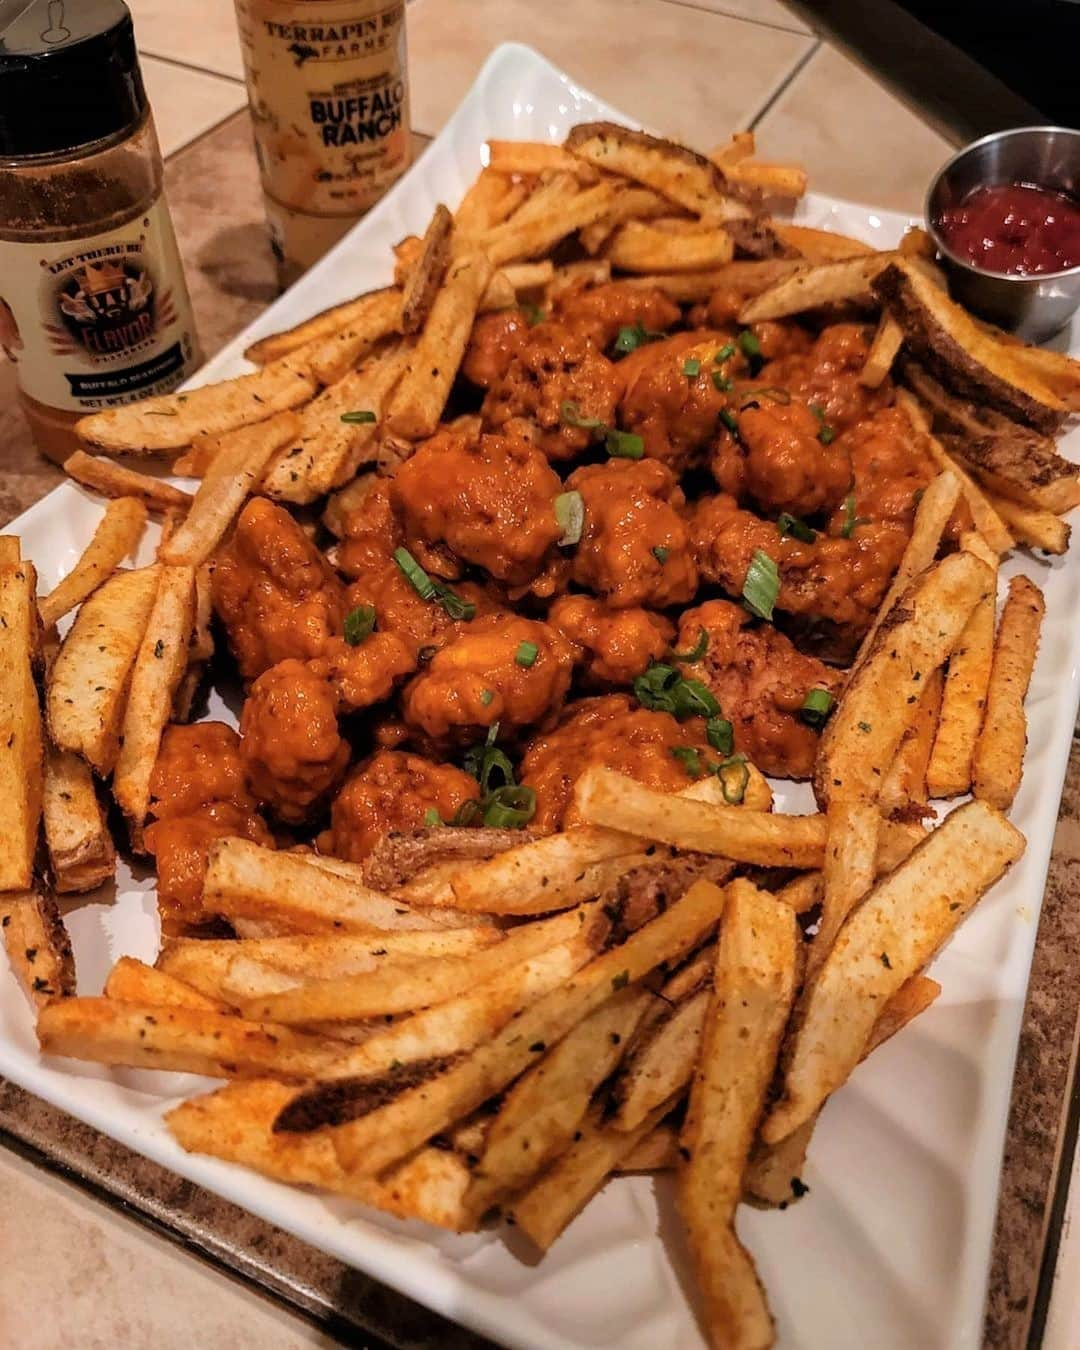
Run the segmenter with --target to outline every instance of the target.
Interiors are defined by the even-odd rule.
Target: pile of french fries
[[[166,1125],[180,1144],[294,1184],[315,1185],[388,1213],[466,1232],[502,1213],[544,1252],[614,1173],[671,1171],[696,1275],[703,1328],[714,1347],[767,1347],[774,1337],[766,1295],[735,1227],[740,1202],[786,1207],[805,1191],[800,1178],[818,1114],[865,1056],[927,1008],[940,991],[924,969],[970,910],[1023,852],[1025,840],[1005,817],[1020,784],[1026,741],[1025,701],[1044,607],[1038,586],[1016,575],[998,617],[998,563],[1016,542],[1062,553],[1069,537],[1062,514],[1080,501],[1075,468],[1059,458],[1047,433],[1080,404],[1078,363],[989,332],[947,299],[921,230],[890,252],[765,215],[766,198],[798,198],[807,186],[800,168],[756,162],[747,132],[707,157],[606,123],[576,128],[562,146],[491,141],[485,168],[454,214],[440,205],[425,233],[398,245],[394,285],[339,305],[249,348],[253,374],[84,418],[69,474],[110,500],[92,541],[67,578],[43,597],[14,537],[0,537],[0,780],[0,912],[9,961],[35,1007],[42,1053],[230,1080],[170,1111]],[[374,469],[388,473],[439,425],[477,313],[523,303],[546,305],[565,288],[617,276],[694,303],[725,287],[740,293],[745,324],[843,305],[879,311],[879,330],[861,379],[873,388],[894,372],[914,432],[928,436],[941,472],[921,498],[910,543],[820,743],[813,815],[775,814],[768,784],[752,766],[742,804],[726,803],[714,777],[669,796],[597,766],[576,781],[577,827],[471,860],[435,863],[380,891],[360,865],[226,838],[210,848],[203,906],[231,924],[235,939],[167,939],[154,967],[122,956],[99,997],[77,996],[74,963],[55,896],[89,891],[114,875],[117,854],[106,820],[107,792],[123,814],[132,848],[142,850],[153,769],[166,723],[187,717],[212,650],[208,567],[245,501],[254,492],[300,506],[324,500],[328,527]],[[175,471],[201,480],[193,493],[90,452],[172,457]],[[164,524],[153,564],[125,570],[151,512]],[[975,524],[952,552],[942,548],[946,525],[962,497]],[[550,254],[571,235],[585,256],[560,264]],[[971,795],[937,823],[927,803]]]

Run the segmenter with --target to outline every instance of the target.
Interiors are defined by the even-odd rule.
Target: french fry
[[[619,1131],[636,1130],[656,1109],[689,1083],[698,1060],[702,1034],[711,997],[711,989],[702,989],[688,997],[637,1039],[614,1084],[613,1093],[616,1109],[610,1120],[611,1127]]]
[[[129,454],[154,454],[183,449],[198,437],[223,434],[256,423],[308,401],[317,390],[316,378],[312,375],[308,349],[301,349],[264,365],[254,373],[180,393],[162,395],[84,417],[76,425],[76,433],[85,444],[107,452]]]
[[[326,870],[303,855],[275,852],[237,837],[212,843],[204,886],[204,909],[230,918],[275,919],[293,932],[368,934],[381,931],[465,927],[471,923],[452,910],[426,911],[413,910],[347,876]]]
[[[42,889],[0,893],[0,925],[10,965],[31,1006],[41,1010],[53,1000],[73,995],[76,987],[75,965],[69,936],[54,898]]]
[[[647,188],[628,186],[621,190],[607,214],[579,231],[579,239],[586,252],[593,255],[597,254],[619,225],[629,220],[647,220],[671,214],[672,204],[659,194]]]
[[[395,325],[399,312],[396,308],[396,295],[392,301],[387,298],[390,293],[384,290],[363,295],[322,311],[289,330],[257,340],[244,351],[245,358],[260,366],[292,353],[303,347],[332,338],[346,330],[365,335],[365,340],[374,342],[396,330]]]
[[[821,920],[809,951],[806,974],[809,979],[828,955],[846,918],[874,884],[881,818],[876,803],[839,798],[830,802],[827,816],[828,832],[823,873],[823,891]]]
[[[917,226],[909,226],[905,231],[897,250],[905,257],[921,258],[930,262],[934,262],[937,256],[937,250],[932,238],[926,230]]]
[[[241,1010],[254,1020],[277,1021],[287,1024],[317,1021],[352,1021],[411,1011],[446,1001],[494,977],[512,963],[530,959],[580,934],[587,934],[594,945],[602,939],[595,906],[518,927],[496,946],[456,958],[438,958],[380,972],[342,976],[300,984],[295,988],[268,997],[240,1001]]]
[[[735,1235],[734,1214],[742,1193],[743,1177],[776,1065],[781,1042],[796,991],[798,928],[791,910],[743,879],[731,884],[727,911],[718,945],[713,997],[706,1020],[700,1064],[692,1087],[686,1120],[681,1133],[675,1201],[685,1226],[697,1284],[703,1299],[707,1337],[714,1348],[771,1346],[773,1320],[752,1260]]]
[[[623,278],[623,285],[660,290],[671,299],[683,303],[707,301],[716,290],[729,286],[745,295],[753,295],[774,285],[778,278],[790,277],[805,269],[805,265],[796,260],[778,259],[730,262],[725,266],[700,272],[650,274]]]
[[[152,1005],[122,1002],[106,997],[67,998],[40,1009],[37,1030],[41,1053],[104,1063],[223,1077],[274,1076],[292,1079],[315,1077],[343,1049],[339,1042],[273,1025],[262,1025],[238,1017],[177,1005]]]
[[[698,882],[662,914],[632,934],[624,943],[594,960],[565,985],[530,1007],[495,1039],[416,1088],[406,1089],[386,1104],[334,1129],[335,1147],[345,1168],[363,1175],[376,1174],[430,1139],[432,1135],[476,1108],[528,1068],[538,1051],[532,1047],[554,1045],[619,989],[636,983],[661,962],[675,959],[697,944],[718,923],[725,901],[724,892],[706,882]],[[276,1129],[290,1129],[285,1113],[276,1121]]]
[[[94,889],[115,874],[115,850],[102,807],[98,799],[90,769],[84,760],[72,752],[49,746],[45,758],[43,805],[43,826],[53,884],[58,893],[86,892]]]
[[[776,1143],[808,1120],[855,1067],[869,1038],[877,1014],[909,978],[920,971],[982,895],[1024,851],[1025,837],[989,804],[976,800],[955,809],[902,865],[881,881],[849,918],[819,971],[801,994],[785,1059],[782,1097],[761,1126],[765,1143]]]
[[[864,387],[875,389],[880,387],[890,371],[903,343],[903,331],[888,311],[883,311],[879,325],[859,377],[859,381]]]
[[[946,527],[960,494],[960,483],[957,476],[945,470],[927,486],[916,510],[912,533],[888,590],[872,625],[863,638],[852,669],[858,669],[873,646],[877,632],[887,621],[894,607],[920,574],[924,573],[933,563]]]
[[[674,1125],[662,1121],[649,1133],[642,1137],[631,1151],[621,1159],[615,1170],[620,1174],[640,1172],[657,1172],[674,1170],[678,1160],[678,1132]]]
[[[569,173],[586,181],[595,181],[596,171],[559,145],[547,143],[489,139],[487,143],[488,151],[488,166],[491,171],[510,176],[537,176],[544,173]]]
[[[593,258],[565,264],[556,268],[554,277],[548,286],[546,295],[549,302],[555,301],[559,296],[580,286],[591,285],[603,285],[611,280],[611,264],[606,258]]]
[[[150,801],[150,778],[157,756],[164,727],[169,720],[176,690],[186,667],[194,617],[194,566],[161,566],[157,592],[131,674],[131,682],[123,719],[122,740],[113,775],[113,795],[128,819],[135,848],[142,849],[142,829]]]
[[[479,245],[496,266],[535,258],[551,250],[560,240],[606,216],[616,200],[620,189],[616,182],[604,181],[582,188],[571,178],[541,207],[539,193],[533,195],[538,207],[525,212],[534,202],[529,200],[515,215],[479,238]]]
[[[865,304],[872,303],[871,284],[876,276],[888,266],[894,255],[887,253],[872,253],[835,262],[820,263],[794,272],[750,300],[739,313],[739,321],[744,324],[781,318],[830,304],[847,302]]]
[[[309,417],[314,402],[305,410],[300,444],[313,441],[313,451],[306,477],[307,489],[317,495],[322,495],[347,482],[364,466],[376,458],[376,439],[378,426],[395,387],[406,369],[410,348],[402,345],[375,356],[352,376],[347,376],[336,387],[352,405],[345,412],[357,408],[374,413],[376,423],[362,424],[346,423],[339,408],[335,427],[332,421],[324,436],[311,428]]]
[[[993,649],[993,661],[986,693],[985,712],[972,762],[972,789],[975,797],[1004,810],[1012,804],[1021,781],[1027,736],[1027,723],[1024,703],[1037,653],[1045,602],[1042,591],[1025,576],[1016,576],[1011,581]]]
[[[42,807],[44,754],[40,704],[33,668],[39,645],[38,613],[35,602],[36,572],[29,560],[0,564],[0,656],[0,866],[0,890],[22,891],[31,889]]]
[[[54,745],[81,754],[101,777],[110,773],[115,764],[131,673],[156,597],[161,570],[159,565],[115,574],[82,605],[50,671],[45,702],[50,735]]]
[[[193,630],[189,645],[188,664],[175,693],[173,702],[172,721],[188,723],[191,719],[196,697],[205,677],[207,666],[215,651],[213,630],[212,561],[195,568],[195,579]]]
[[[219,435],[198,437],[188,452],[176,460],[174,467],[175,473],[210,479],[223,470],[228,473],[244,455],[263,445],[268,448],[271,456],[291,446],[300,437],[302,424],[298,412],[286,410],[259,423]]]
[[[782,221],[773,221],[773,228],[783,243],[797,250],[804,259],[813,264],[819,264],[844,261],[849,259],[869,256],[875,252],[873,246],[854,238],[830,231],[797,225]]]
[[[1007,527],[1020,543],[1053,555],[1064,554],[1067,550],[1071,533],[1071,526],[1050,512],[1024,505],[992,494],[988,495],[993,507]]]
[[[719,266],[732,260],[734,246],[730,235],[719,229],[699,229],[692,233],[672,233],[652,225],[631,219],[619,227],[606,247],[606,255],[613,266],[622,270],[637,273],[695,271]]]
[[[823,902],[825,885],[823,873],[818,870],[800,874],[787,883],[776,893],[777,899],[788,905],[798,914],[807,912]]]
[[[401,329],[404,334],[417,333],[423,328],[435,297],[444,277],[450,256],[450,238],[454,221],[447,207],[440,202],[436,207],[421,243],[420,249],[403,286],[401,309]]]
[[[939,719],[930,759],[926,769],[926,784],[929,795],[934,798],[948,798],[970,790],[974,751],[982,722],[993,657],[996,604],[996,593],[993,589],[973,610],[957,646],[951,655],[945,678]],[[997,554],[977,535],[963,537],[963,546],[981,558],[997,575]]]
[[[555,268],[552,260],[540,260],[542,261],[511,264],[503,268],[497,275],[502,276],[510,285],[515,292],[532,291],[546,287],[555,277]]]
[[[617,992],[575,1028],[512,1086],[498,1108],[466,1199],[467,1210],[477,1222],[495,1204],[518,1191],[547,1164],[567,1150],[586,1115],[593,1094],[617,1066],[646,1010],[655,1000],[647,990],[638,988]]]
[[[1019,345],[1013,349],[1014,357],[1027,367],[1056,394],[1071,411],[1080,410],[1080,362],[1067,354],[1042,347]]]
[[[808,185],[808,174],[799,165],[753,161],[744,159],[726,167],[722,165],[730,182],[758,190],[768,196],[798,199],[805,195]]]
[[[541,1252],[546,1252],[569,1223],[585,1206],[622,1162],[660,1122],[673,1103],[667,1103],[633,1131],[621,1132],[604,1125],[602,1105],[593,1108],[577,1139],[528,1190],[512,1204],[512,1214],[515,1224]]]
[[[303,348],[296,358],[304,361],[318,385],[331,386],[340,380],[384,339],[401,331],[401,290],[391,287],[362,296],[363,306],[346,326]]]
[[[882,785],[878,808],[886,815],[926,804],[928,798],[927,771],[940,716],[945,672],[939,667],[926,677],[915,720],[902,739]],[[971,621],[970,617],[953,656],[960,651]],[[977,605],[972,617],[979,611]]]
[[[392,433],[410,440],[418,440],[431,435],[436,428],[461,362],[480,298],[489,283],[493,271],[491,261],[484,253],[464,253],[454,261],[432,306],[427,322],[390,403],[386,424]]]
[[[529,192],[525,184],[512,182],[508,176],[486,167],[470,186],[455,213],[455,237],[466,239],[481,235],[508,218],[522,204]]]
[[[694,214],[713,223],[750,217],[752,209],[742,197],[748,196],[745,190],[735,191],[721,170],[708,160],[685,147],[610,123],[600,122],[573,127],[564,145],[573,154],[600,169],[629,178],[653,190]]]
[[[865,659],[856,667],[820,741],[814,779],[815,794],[822,805],[834,797],[876,802],[883,782],[880,766],[891,763],[902,737],[915,720],[923,679],[944,663],[958,643],[973,609],[993,589],[994,575],[976,556],[963,551],[945,558],[916,580],[878,631]]]
[[[590,824],[622,831],[683,848],[715,854],[741,862],[765,866],[808,868],[821,865],[825,840],[825,821],[819,816],[779,816],[735,806],[718,806],[648,789],[625,776],[599,766],[591,766],[576,781],[574,800],[578,817]]]
[[[946,448],[975,476],[985,489],[996,495],[1032,508],[1063,514],[1080,503],[1080,472],[1075,465],[1061,456],[1047,438],[1022,429],[1019,434],[958,435],[945,437]]]
[[[709,152],[708,158],[723,169],[741,163],[754,155],[756,143],[753,131],[747,130],[734,132],[729,141],[719,145]]]
[[[125,497],[109,503],[91,541],[73,568],[54,590],[40,600],[38,605],[42,622],[47,627],[52,626],[94,592],[136,547],[146,525],[147,507],[137,498]]]
[[[148,510],[163,511],[173,508],[184,510],[191,506],[192,496],[164,480],[147,475],[118,464],[104,457],[94,457],[80,450],[67,457],[63,465],[64,471],[76,481],[109,497],[140,500]]]
[[[104,996],[117,1001],[154,1006],[184,1007],[200,1011],[227,1014],[233,1010],[227,1003],[201,993],[196,989],[173,976],[129,956],[123,956],[115,963],[105,983]]]

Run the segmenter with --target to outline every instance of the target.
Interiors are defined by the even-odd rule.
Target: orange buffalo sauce
[[[408,167],[410,146],[404,0],[235,0],[269,230],[283,285],[287,285],[326,252],[373,205]]]

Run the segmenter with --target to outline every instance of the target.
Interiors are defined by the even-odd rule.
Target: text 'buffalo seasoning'
[[[138,64],[131,17],[122,0],[31,0],[0,30],[0,345],[17,367],[20,398],[39,449],[60,461],[78,447],[72,425],[80,416],[176,389],[198,366],[199,354],[188,294],[162,184],[162,160]]]
[[[321,257],[387,190],[408,167],[410,145],[404,0],[235,0],[270,235],[284,285],[289,283]]]

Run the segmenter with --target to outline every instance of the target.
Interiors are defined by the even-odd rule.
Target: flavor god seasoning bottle
[[[328,250],[379,199],[408,166],[410,148],[404,0],[235,0],[269,230],[283,286],[289,284]]]
[[[0,344],[17,367],[20,398],[39,449],[60,461],[77,447],[72,424],[85,414],[175,389],[198,366],[199,355],[188,295],[162,185],[162,160],[138,65],[130,13],[119,0],[29,0],[0,31]]]

